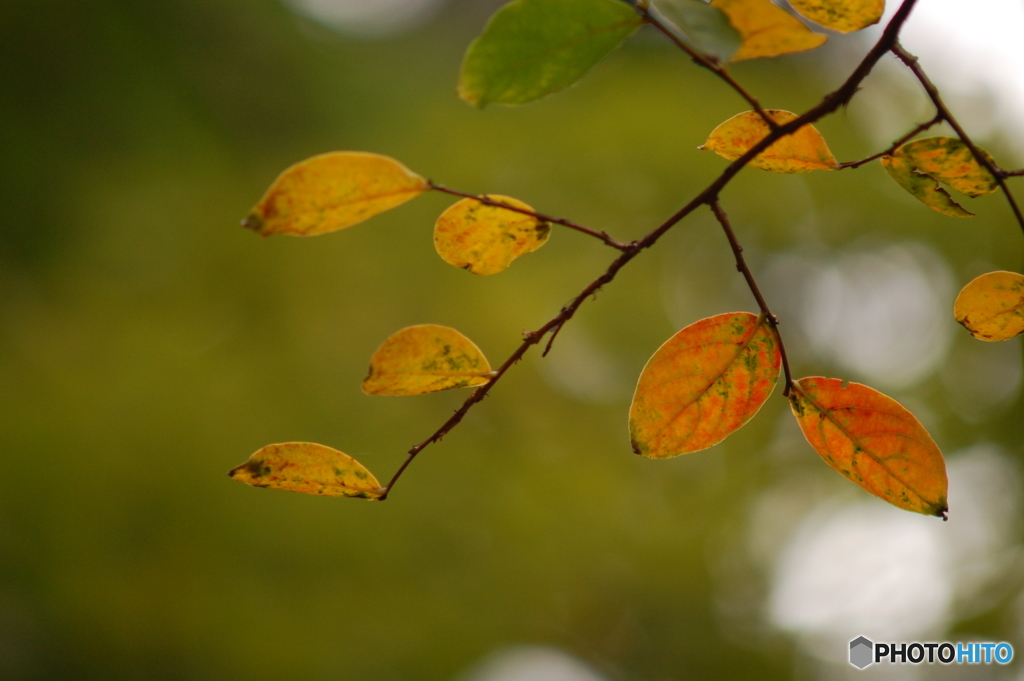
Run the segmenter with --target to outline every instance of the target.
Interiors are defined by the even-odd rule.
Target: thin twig
[[[490,381],[476,389],[457,411],[429,437],[409,450],[408,457],[388,483],[379,499],[384,500],[412,461],[423,449],[447,435],[465,416],[471,407],[481,401],[512,366],[522,358],[531,346],[538,344],[546,334],[561,328],[574,314],[584,301],[614,279],[619,270],[644,250],[654,245],[665,233],[700,206],[714,204],[723,188],[755,157],[779,139],[832,113],[849,102],[857,92],[860,85],[877,63],[896,43],[899,32],[918,0],[904,0],[876,43],[842,85],[824,97],[820,103],[796,119],[773,129],[764,138],[727,166],[719,176],[698,195],[643,238],[626,245],[622,252],[599,277],[589,284],[552,319],[535,331],[526,334],[522,343],[501,366]],[[442,191],[455,192],[431,185]],[[468,194],[469,198],[480,198]]]
[[[698,52],[676,35],[674,31],[662,21],[660,17],[648,7],[638,7],[637,10],[646,21],[654,27],[688,55],[698,65],[710,71],[727,83],[732,89],[751,105],[754,111],[758,113],[772,131],[776,130],[780,125],[769,117],[758,101],[738,83],[733,79],[724,66],[714,63],[704,55]]]
[[[452,195],[476,200],[485,205],[503,208],[515,212],[537,218],[544,222],[557,224],[587,234],[600,240],[610,247],[623,251],[627,249],[629,245],[613,238],[605,232],[594,230],[562,218],[558,218],[515,206],[483,196],[466,193],[452,189],[428,180],[428,185],[431,189]]]
[[[787,355],[781,334],[778,329],[779,320],[771,311],[760,290],[751,271],[748,266],[743,255],[743,249],[738,240],[725,212],[717,197],[709,204],[715,216],[722,227],[729,242],[735,257],[737,270],[742,274],[761,311],[772,328],[778,342],[785,379],[784,396],[788,397],[794,383]]]
[[[839,170],[847,168],[856,168],[879,158],[890,155],[899,147],[917,135],[942,122],[946,118],[942,112],[938,112],[930,121],[918,125],[911,131],[894,142],[888,149],[868,157],[859,161],[840,163],[837,167]]]
[[[1005,171],[1005,170],[1001,172],[1002,177],[1009,177],[1024,176],[1024,168],[1019,170],[1009,171]]]
[[[922,86],[938,112],[954,130],[971,152],[977,162],[990,172],[998,185],[1002,190],[1023,232],[1024,230],[1024,215],[1005,182],[1003,175],[1000,170],[971,140],[965,131],[943,102],[937,88],[928,77],[918,62],[918,58],[905,50],[896,39],[889,50],[908,67]]]

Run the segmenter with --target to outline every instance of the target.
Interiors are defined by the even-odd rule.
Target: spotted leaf
[[[489,363],[477,346],[469,339],[454,329],[437,325],[416,325],[400,330],[384,341],[371,358],[368,377],[363,381],[362,388],[367,395],[414,395],[457,388],[478,386],[488,382],[492,375]]]
[[[375,476],[357,461],[343,452],[320,444],[304,442],[291,442],[269,445],[255,452],[247,462],[229,471],[228,475],[234,479],[252,486],[291,491],[313,495],[378,499],[384,491]]]
[[[965,286],[957,296],[954,306],[954,317],[977,338],[987,341],[1001,341],[1013,338],[1024,333],[1024,275],[1014,272],[998,271],[984,274],[978,277]]]
[[[790,406],[808,442],[831,467],[869,492],[903,509],[927,515],[946,516],[947,479],[944,460],[938,447],[915,416],[895,400],[865,385],[820,377],[807,377],[796,382],[790,394]]]

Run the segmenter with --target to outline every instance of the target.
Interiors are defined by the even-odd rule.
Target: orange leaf
[[[957,297],[954,306],[954,314],[957,321],[970,331],[974,337],[987,341],[1001,341],[1008,340],[1024,333],[1024,276],[1018,273],[1003,271],[997,271],[981,275],[973,280],[963,288]]]
[[[279,176],[242,224],[262,235],[283,234],[295,236],[313,236],[335,231],[354,225],[400,205],[430,189],[427,182],[395,159],[374,153],[346,151],[321,154],[291,166]]]
[[[739,312],[722,314],[701,320],[681,330],[661,346],[647,363],[640,377],[630,410],[630,434],[634,451],[650,458],[666,458],[706,449],[720,442],[754,416],[774,389],[779,373],[781,358],[775,335],[763,316]]]
[[[833,170],[838,166],[823,137],[813,125],[808,124],[775,142],[751,160],[748,165],[772,172],[783,173],[802,173],[814,170]],[[748,111],[737,115],[722,123],[714,129],[705,143],[699,149],[712,151],[729,160],[737,160],[769,134],[769,128],[760,114],[754,111]],[[796,114],[784,110],[768,109],[764,112],[776,123],[784,125],[798,118]]]
[[[353,458],[342,452],[320,444],[304,442],[291,442],[268,445],[255,452],[246,463],[231,470],[228,475],[234,479],[252,486],[283,490],[315,495],[376,499],[384,492],[375,476]]]
[[[820,377],[807,377],[796,382],[790,394],[791,408],[808,442],[831,467],[869,492],[905,510],[944,517],[947,510],[947,476],[941,451],[915,416],[893,399],[865,385]]]

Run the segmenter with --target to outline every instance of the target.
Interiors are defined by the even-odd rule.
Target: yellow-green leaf
[[[1024,275],[1014,272],[998,271],[984,274],[978,277],[965,286],[958,295],[954,305],[954,314],[957,321],[970,331],[974,337],[987,341],[1001,341],[1010,339],[1024,333]]]
[[[879,160],[889,175],[909,193],[931,208],[945,215],[955,217],[971,217],[975,215],[965,209],[951,197],[947,191],[933,178],[916,170],[912,164],[903,157],[899,156],[884,156]]]
[[[741,312],[722,314],[701,320],[678,332],[658,349],[648,362],[640,376],[630,411],[629,426],[634,452],[650,458],[668,458],[708,448],[720,442],[754,416],[774,389],[779,373],[781,358],[775,334],[763,316]]]
[[[847,33],[863,29],[878,22],[884,12],[885,0],[789,0],[790,4],[796,12],[810,20],[826,28],[843,33]]]
[[[957,138],[947,137],[932,137],[917,140],[904,144],[895,151],[894,155],[904,158],[918,170],[950,186],[954,189],[973,198],[983,196],[995,192],[999,185],[990,172],[977,162],[967,145]],[[994,166],[994,160],[984,149],[978,149]]]
[[[477,346],[469,339],[453,328],[436,325],[418,325],[405,328],[392,335],[380,346],[371,359],[369,373],[362,385],[363,392],[372,395],[414,395],[457,388],[478,386],[488,382],[492,375],[489,363]]]
[[[798,19],[769,0],[714,0],[711,4],[724,12],[732,26],[738,30],[742,38],[742,44],[731,60],[735,61],[763,57],[770,57],[817,48],[826,42],[827,36],[813,32]]]
[[[476,199],[467,198],[456,202],[439,217],[435,225],[434,242],[437,252],[448,263],[476,274],[488,275],[500,272],[519,256],[535,251],[546,243],[550,230],[549,224],[530,215],[483,203]],[[498,195],[485,195],[486,199],[533,212],[529,205],[510,197]]]
[[[790,406],[808,442],[831,467],[869,492],[903,509],[923,514],[944,516],[947,509],[947,479],[944,460],[938,447],[915,416],[895,400],[865,385],[821,377],[807,377],[796,382],[790,394]]]
[[[377,499],[384,492],[375,476],[357,461],[343,452],[317,443],[290,442],[269,445],[255,452],[247,462],[229,471],[228,475],[234,479],[252,486],[283,490],[315,495]]]
[[[750,161],[751,166],[776,173],[801,173],[816,170],[832,170],[838,166],[823,137],[812,125],[808,124],[793,133],[778,140]],[[732,117],[714,129],[706,142],[699,149],[712,150],[726,159],[734,160],[742,156],[769,134],[770,129],[758,112],[750,111]],[[774,122],[783,125],[799,117],[795,114],[785,110],[769,109],[764,111]]]
[[[333,152],[315,156],[290,167],[279,176],[242,224],[264,236],[283,234],[298,236],[312,236],[335,231],[354,225],[406,202],[429,189],[428,182],[396,160],[386,156],[365,152]]]

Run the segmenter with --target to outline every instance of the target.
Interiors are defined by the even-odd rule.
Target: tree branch
[[[710,60],[704,55],[698,52],[678,37],[650,7],[637,7],[637,10],[646,21],[654,27],[688,55],[695,63],[713,73],[725,82],[738,94],[751,105],[754,111],[758,113],[772,131],[776,130],[780,125],[770,118],[757,100],[729,75],[725,67]]]
[[[735,257],[737,270],[742,274],[761,311],[772,328],[778,341],[782,364],[784,370],[785,384],[783,395],[788,397],[794,383],[782,337],[778,329],[779,321],[769,308],[743,256],[743,250],[717,197],[709,205],[715,216],[722,227],[729,242]]]
[[[788,123],[774,127],[764,138],[727,166],[719,176],[699,194],[646,236],[625,246],[620,254],[601,275],[589,284],[552,319],[535,331],[526,334],[522,343],[501,366],[489,382],[477,388],[456,412],[430,436],[409,450],[408,457],[391,479],[379,499],[385,500],[395,484],[410,464],[423,449],[447,435],[465,416],[471,408],[482,400],[511,367],[523,357],[530,347],[539,343],[547,333],[558,331],[575,313],[585,300],[614,279],[619,270],[644,250],[652,246],[670,229],[701,205],[714,206],[722,189],[756,156],[781,138],[834,112],[853,98],[862,82],[882,57],[896,46],[899,32],[918,0],[904,0],[879,39],[841,86],[824,97],[820,103],[799,117]],[[439,190],[446,191],[435,185],[430,185]]]
[[[937,88],[931,81],[918,63],[918,58],[905,50],[897,40],[890,48],[893,54],[909,68],[922,86],[938,112],[953,129],[971,152],[977,162],[992,174],[998,185],[1002,190],[1023,232],[1024,230],[1024,215],[1004,180],[1003,172],[975,145],[944,103]]]

